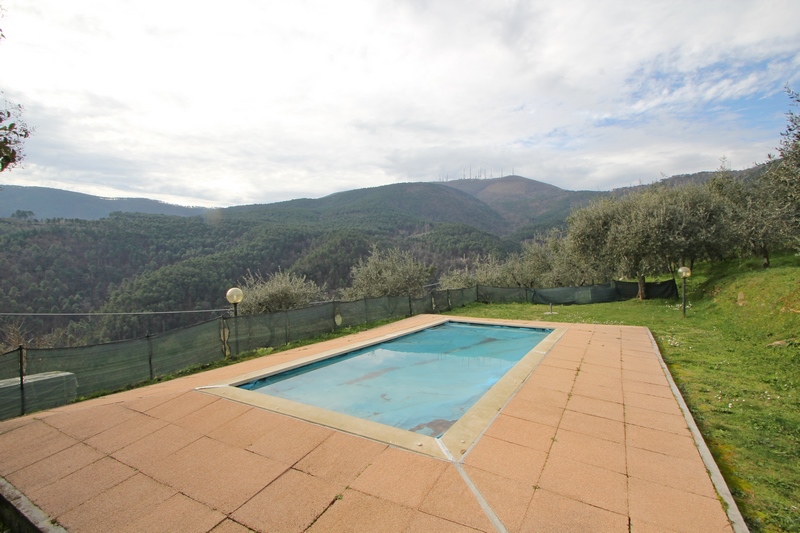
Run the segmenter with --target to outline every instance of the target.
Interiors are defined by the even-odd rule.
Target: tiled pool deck
[[[710,476],[692,432],[648,330],[638,327],[516,322],[541,327],[566,327],[565,333],[470,449],[456,462],[431,457],[195,390],[252,371],[440,318],[422,315],[367,332],[0,423],[0,490],[43,526],[72,531],[150,531],[235,533],[249,531],[312,532],[627,531],[746,531],[734,506],[730,511],[733,526],[717,494],[727,492],[712,464]]]

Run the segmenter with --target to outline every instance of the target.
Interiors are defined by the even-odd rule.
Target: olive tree
[[[639,287],[638,298],[645,299],[645,277],[672,270],[679,263],[699,259],[713,259],[721,256],[729,239],[724,224],[724,210],[722,204],[703,188],[692,186],[673,188],[657,186],[618,198],[606,198],[574,213],[568,218],[569,228],[564,254],[569,260],[580,265],[578,270],[594,281],[605,281],[617,275],[637,279]]]
[[[549,280],[551,272],[551,251],[546,238],[540,236],[531,241],[523,242],[521,252],[509,254],[503,261],[492,255],[478,257],[462,269],[454,269],[441,276],[439,286],[443,289],[455,289],[471,287],[478,285],[497,287],[525,287],[529,288],[549,286]]]
[[[563,252],[565,256],[562,261],[570,263],[573,267],[572,281],[578,286],[607,281],[617,274],[618,261],[616,252],[609,244],[610,234],[623,215],[621,200],[613,197],[598,200],[583,208],[573,211],[568,218],[568,232]]]
[[[312,303],[323,299],[324,289],[320,287],[313,281],[289,272],[278,271],[269,275],[265,278],[259,273],[254,274],[250,271],[244,278],[241,286],[244,297],[238,308],[242,314],[258,314],[307,307]]]
[[[430,282],[434,269],[417,260],[410,252],[394,248],[383,251],[373,244],[370,254],[367,258],[361,258],[351,269],[352,285],[342,290],[342,298],[346,300],[355,300],[365,298],[377,298],[385,296],[406,296],[421,297],[426,293],[425,286]]]
[[[775,160],[767,172],[763,176],[762,180],[768,191],[768,195],[771,201],[770,207],[774,212],[777,223],[776,227],[784,242],[800,250],[800,115],[790,110],[787,114],[788,124],[786,129],[782,134],[782,138],[778,150],[781,160]],[[787,91],[793,107],[800,105],[800,95],[787,87]]]
[[[24,158],[23,146],[24,142],[32,134],[32,129],[26,124],[22,118],[23,109],[22,105],[9,103],[4,97],[0,96],[3,102],[3,109],[0,109],[0,172],[13,168],[21,163]],[[0,41],[4,40],[4,34],[0,28]]]
[[[503,269],[504,263],[494,255],[487,255],[475,258],[471,263],[459,269],[453,269],[442,275],[439,280],[439,289],[457,289],[473,287],[477,285],[496,286],[507,286]]]
[[[767,180],[764,176],[748,181],[734,178],[729,173],[719,172],[708,184],[709,191],[724,206],[723,222],[732,240],[732,247],[744,254],[754,254],[762,258],[764,267],[770,266],[770,251],[781,247],[786,240],[785,232],[778,229],[784,226],[784,210],[776,207],[776,198]]]

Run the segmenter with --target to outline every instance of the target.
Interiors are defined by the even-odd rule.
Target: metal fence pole
[[[21,409],[21,415],[24,415],[26,411],[25,399],[24,380],[24,347],[21,343],[19,346],[19,371],[20,387]]]
[[[147,333],[148,354],[149,374],[151,382],[154,378],[153,359],[153,348],[152,344],[151,335]]]

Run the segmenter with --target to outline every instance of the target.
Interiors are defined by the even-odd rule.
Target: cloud
[[[662,175],[714,169],[723,154],[742,167],[764,159],[777,143],[789,104],[782,87],[798,83],[800,34],[795,25],[800,8],[794,1],[739,1],[735,9],[725,2],[664,1],[626,2],[475,0],[456,2],[347,0],[343,2],[231,0],[213,10],[162,1],[76,0],[72,2],[8,0],[3,28],[7,38],[0,46],[8,97],[26,104],[28,121],[38,127],[28,146],[28,165],[1,176],[6,183],[48,185],[118,196],[145,196],[191,205],[229,205],[323,196],[337,191],[402,181],[442,179],[513,172],[571,189],[605,189],[658,179]]]

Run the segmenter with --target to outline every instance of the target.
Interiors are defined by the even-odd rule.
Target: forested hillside
[[[224,292],[250,272],[268,274],[279,270],[290,271],[323,285],[331,295],[349,283],[350,268],[367,254],[372,244],[404,248],[444,271],[466,256],[501,254],[515,246],[499,236],[509,231],[505,220],[488,206],[467,194],[439,184],[415,183],[388,186],[336,194],[319,200],[302,199],[274,204],[246,206],[207,211],[203,216],[189,217],[120,213],[98,220],[59,219],[42,221],[0,218],[0,313],[57,313],[167,311],[221,308],[225,306]],[[192,322],[196,316],[163,315],[146,322],[128,317],[111,317],[87,330],[70,318],[25,318],[25,328],[35,331],[72,324],[71,337],[91,335],[92,341],[111,340],[146,334]]]

